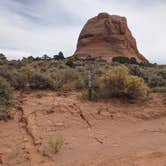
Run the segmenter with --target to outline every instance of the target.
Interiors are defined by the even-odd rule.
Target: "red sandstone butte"
[[[128,27],[126,18],[124,17],[119,16],[115,15],[110,15],[107,13],[101,13],[96,16],[96,17],[89,19],[83,28],[79,36],[78,42],[77,44],[77,48],[74,54],[74,56],[79,56],[83,57],[89,55],[94,56],[92,57],[107,59],[105,60],[111,61],[112,58],[118,56],[131,57],[135,57],[138,62],[141,62],[146,61],[145,57],[138,52],[136,41]]]

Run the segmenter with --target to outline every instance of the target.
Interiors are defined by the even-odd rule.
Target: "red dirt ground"
[[[17,98],[17,103],[15,108],[13,108],[14,120],[6,122],[0,122],[0,165],[5,166],[166,166],[166,106],[164,103],[164,98],[159,94],[152,94],[149,100],[145,102],[141,102],[133,104],[116,100],[112,100],[93,102],[81,101],[76,93],[64,95],[59,95],[53,92],[35,92],[31,94],[24,94],[18,93]],[[49,143],[50,139],[55,139],[61,137],[65,140],[63,145],[59,152],[55,154]],[[36,97],[40,94],[40,98]]]

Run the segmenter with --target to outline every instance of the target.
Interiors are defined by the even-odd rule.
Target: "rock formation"
[[[106,13],[100,13],[99,15],[89,20],[88,21],[83,28],[80,34],[77,45],[77,48],[74,54],[74,56],[84,56],[91,55],[91,56],[99,58],[100,57],[109,61],[114,57],[119,56],[131,57],[135,57],[138,62],[141,62],[146,60],[143,55],[140,54],[137,48],[136,41],[134,37],[132,35],[128,27],[126,18],[115,15],[110,15]]]

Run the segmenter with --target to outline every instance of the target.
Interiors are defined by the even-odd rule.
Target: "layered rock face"
[[[91,56],[99,58],[100,57],[105,59],[109,61],[111,61],[113,57],[120,56],[131,57],[135,57],[138,62],[141,62],[146,60],[143,55],[140,54],[137,48],[136,41],[134,37],[132,35],[128,27],[126,18],[115,15],[110,15],[106,13],[100,13],[99,15],[89,20],[88,21],[83,28],[80,34],[77,45],[77,48],[74,54],[74,56],[84,56],[91,55]]]

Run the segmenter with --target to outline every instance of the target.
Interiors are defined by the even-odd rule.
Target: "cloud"
[[[49,55],[53,55],[62,50],[66,56],[72,55],[75,49],[78,36],[83,26],[88,19],[104,11],[113,14],[122,15],[127,17],[129,26],[134,36],[137,40],[139,50],[144,55],[152,62],[162,63],[166,63],[166,58],[165,56],[166,52],[165,43],[166,33],[164,33],[166,28],[166,1],[164,0],[153,1],[147,0],[90,0],[74,0],[70,1],[66,0],[7,0],[3,1],[0,1],[0,24],[1,22],[0,31],[0,51],[5,53],[10,59],[17,59],[26,55],[40,56],[46,53]]]

